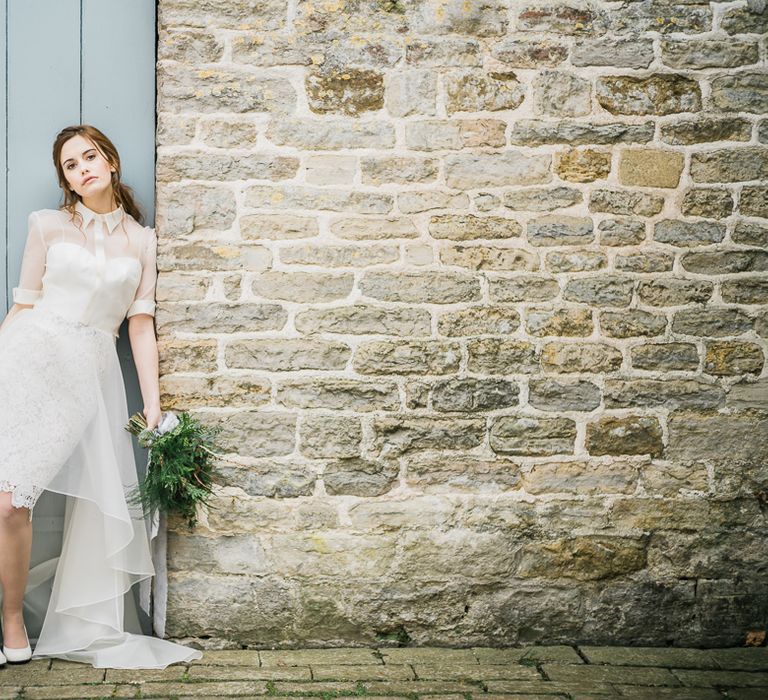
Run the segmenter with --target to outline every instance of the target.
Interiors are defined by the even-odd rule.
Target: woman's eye
[[[87,157],[89,160],[95,158],[95,154],[89,154],[89,156]]]

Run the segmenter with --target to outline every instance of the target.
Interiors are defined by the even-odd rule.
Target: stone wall
[[[214,509],[194,532],[171,522],[167,633],[212,647],[371,644],[503,645],[538,642],[704,645],[738,644],[768,623],[768,492],[768,76],[766,69],[768,15],[763,2],[524,2],[489,0],[159,0],[157,226],[160,239],[157,323],[164,409],[189,410],[224,429],[220,439],[235,464],[222,465]]]

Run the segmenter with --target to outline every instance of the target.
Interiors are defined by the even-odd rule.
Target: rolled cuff
[[[15,303],[24,304],[33,304],[40,298],[42,290],[32,290],[16,287],[12,289],[12,298]]]
[[[148,314],[154,316],[156,303],[151,300],[135,300],[129,308],[126,315],[127,318],[140,313]]]

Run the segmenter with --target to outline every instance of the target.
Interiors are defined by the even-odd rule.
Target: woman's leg
[[[3,590],[2,609],[3,644],[10,648],[23,648],[27,642],[24,632],[22,610],[24,595],[27,583],[31,553],[32,533],[32,524],[29,517],[29,509],[24,507],[16,508],[11,505],[11,493],[0,492],[0,584]]]

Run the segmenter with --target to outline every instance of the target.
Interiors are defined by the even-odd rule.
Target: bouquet
[[[203,425],[186,412],[181,412],[178,417],[171,411],[164,413],[158,426],[153,429],[148,429],[145,417],[139,412],[131,416],[125,429],[137,437],[140,445],[149,449],[148,465],[145,477],[129,497],[129,502],[141,505],[146,515],[157,509],[164,512],[175,512],[186,520],[189,527],[193,528],[197,522],[197,510],[199,506],[211,507],[208,502],[212,492],[213,463],[212,458],[218,456],[215,447],[214,438],[221,428]]]

